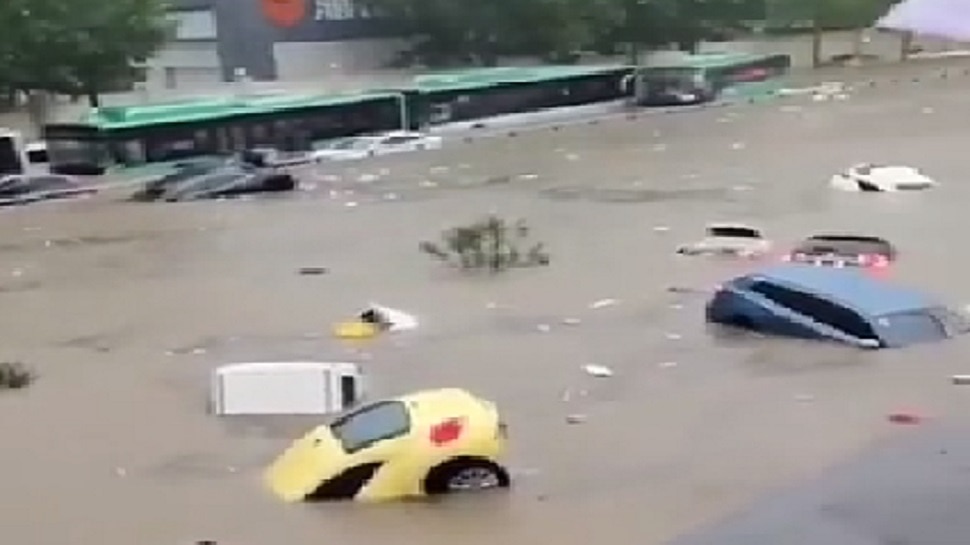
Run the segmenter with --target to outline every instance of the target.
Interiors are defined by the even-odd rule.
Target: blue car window
[[[901,346],[945,339],[949,336],[942,323],[929,313],[920,311],[914,312],[897,313],[879,317],[876,322],[886,332],[885,336],[895,345]]]
[[[870,324],[854,311],[821,298],[807,293],[763,281],[752,284],[749,289],[788,309],[836,329],[850,336],[860,339],[874,339],[878,338]]]
[[[345,451],[351,453],[359,451],[372,445],[377,442],[402,436],[410,432],[411,425],[409,409],[403,403],[396,400],[376,403],[354,411],[339,418],[330,425],[330,429],[335,438],[340,441]]]

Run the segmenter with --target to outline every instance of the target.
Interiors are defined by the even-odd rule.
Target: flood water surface
[[[674,256],[677,245],[699,238],[707,222],[737,220],[760,226],[783,247],[811,234],[841,232],[883,236],[897,245],[901,257],[891,279],[925,289],[958,307],[970,301],[962,234],[967,228],[965,82],[944,80],[896,89],[863,91],[846,101],[752,106],[617,121],[461,143],[439,152],[304,172],[307,190],[292,198],[168,204],[126,203],[109,194],[78,202],[41,204],[0,212],[0,359],[20,360],[36,368],[41,379],[27,391],[0,394],[2,509],[0,522],[10,543],[182,544],[208,539],[227,545],[422,543],[660,544],[745,506],[769,491],[807,478],[902,430],[886,422],[887,413],[905,408],[941,420],[965,420],[970,394],[949,384],[948,375],[965,372],[968,339],[898,351],[865,352],[817,343],[714,335],[703,323],[704,290],[757,264]],[[375,396],[431,387],[461,385],[498,402],[511,429],[512,491],[442,502],[371,506],[279,504],[260,484],[261,469],[310,422],[222,421],[205,413],[209,372],[225,362],[275,359],[337,359],[363,362]],[[552,253],[551,267],[470,278],[445,269],[417,251],[419,242],[490,212],[526,220]],[[861,161],[916,165],[941,182],[940,189],[914,194],[840,194],[826,187],[832,173]],[[332,325],[373,301],[408,310],[422,318],[422,329],[362,346],[344,345],[328,336]],[[591,378],[580,369],[591,362],[613,368],[614,378]],[[301,267],[326,267],[327,275],[299,275]],[[585,414],[585,424],[568,424],[569,414]],[[590,309],[603,298],[617,304]]]

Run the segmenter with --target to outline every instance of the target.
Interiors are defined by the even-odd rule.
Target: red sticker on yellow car
[[[464,424],[461,418],[450,418],[439,423],[431,427],[429,438],[432,443],[437,446],[441,446],[455,441],[459,439],[463,431]]]

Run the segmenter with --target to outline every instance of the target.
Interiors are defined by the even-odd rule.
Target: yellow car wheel
[[[484,459],[469,457],[463,457],[448,461],[432,469],[428,474],[424,483],[425,492],[429,495],[439,495],[449,493],[471,492],[499,488],[508,488],[511,482],[508,472],[496,463]]]

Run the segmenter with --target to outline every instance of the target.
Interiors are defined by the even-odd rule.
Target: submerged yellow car
[[[461,389],[439,389],[418,392],[398,398],[376,402],[353,410],[327,425],[319,426],[298,440],[269,467],[265,476],[269,488],[283,500],[288,502],[351,499],[366,501],[380,501],[484,489],[509,487],[510,477],[498,460],[505,448],[506,429],[494,404]]]

